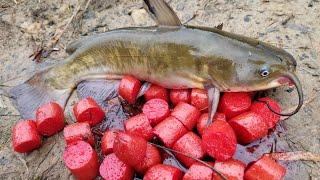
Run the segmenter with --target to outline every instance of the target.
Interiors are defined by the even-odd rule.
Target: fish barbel
[[[273,88],[290,82],[296,85],[299,95],[299,105],[295,111],[284,115],[291,115],[297,112],[302,104],[303,96],[300,82],[294,73],[296,66],[296,62],[292,56],[283,50],[254,39],[230,33],[214,28],[187,26],[182,25],[172,9],[163,1],[145,1],[150,11],[156,18],[159,25],[154,27],[140,27],[119,29],[88,37],[73,43],[67,50],[70,54],[63,62],[36,74],[26,82],[12,89],[11,93],[21,114],[25,118],[33,117],[34,110],[42,104],[54,100],[64,107],[71,93],[80,81],[100,78],[109,79],[119,79],[124,75],[132,75],[141,80],[147,81],[170,89],[193,88],[207,89],[209,98],[209,112],[211,120],[217,108],[220,92],[242,92],[263,90]]]

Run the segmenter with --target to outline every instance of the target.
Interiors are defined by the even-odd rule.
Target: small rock
[[[249,22],[251,19],[251,15],[246,15],[244,18],[245,23],[246,22]]]

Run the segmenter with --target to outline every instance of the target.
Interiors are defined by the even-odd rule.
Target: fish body
[[[131,28],[111,31],[97,36],[89,37],[85,44],[81,46],[62,64],[50,70],[45,77],[50,84],[49,85],[57,89],[73,88],[79,81],[98,75],[108,74],[117,75],[129,74],[143,80],[158,84],[167,88],[204,88],[204,84],[212,79],[214,84],[221,91],[250,91],[258,89],[249,89],[253,86],[249,83],[255,84],[262,78],[258,77],[249,81],[247,76],[249,71],[256,71],[257,67],[265,65],[271,66],[279,61],[277,57],[262,50],[247,44],[221,35],[213,32],[184,27],[177,28],[165,27]],[[270,59],[266,62],[259,59]],[[285,65],[283,61],[283,69]]]
[[[148,81],[169,88],[203,88],[203,84],[206,80],[208,75],[208,70],[207,61],[214,58],[208,50],[208,46],[210,46],[206,40],[210,33],[204,32],[200,30],[192,30],[185,28],[165,28],[151,27],[149,28],[134,28],[124,29],[107,32],[98,36],[89,37],[89,41],[80,47],[62,64],[50,70],[45,78],[56,88],[64,89],[66,85],[71,88],[86,77],[105,74],[120,75],[130,74],[142,80]]]
[[[142,27],[118,29],[85,38],[72,43],[67,51],[71,55],[57,65],[36,74],[26,82],[12,89],[11,94],[19,110],[23,117],[29,117],[40,105],[49,101],[56,101],[64,106],[73,90],[79,82],[98,78],[111,79],[119,79],[124,75],[133,75],[139,79],[157,84],[170,89],[193,88],[207,89],[209,97],[209,116],[211,120],[217,108],[220,92],[238,92],[255,91],[273,88],[291,82],[295,84],[299,93],[299,105],[293,114],[301,107],[303,98],[300,82],[294,73],[296,66],[296,62],[292,56],[283,50],[251,38],[226,32],[215,28],[188,26],[181,25],[180,21],[170,7],[162,0],[145,0],[150,10],[157,18],[160,25],[153,27]]]

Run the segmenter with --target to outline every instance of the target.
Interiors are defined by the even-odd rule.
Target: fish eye
[[[263,77],[267,77],[270,73],[270,69],[267,67],[262,67],[260,70],[260,75]]]

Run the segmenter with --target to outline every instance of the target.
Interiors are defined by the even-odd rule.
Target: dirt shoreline
[[[320,85],[319,59],[320,55],[320,2],[315,0],[281,1],[256,0],[252,1],[228,0],[192,0],[186,1],[172,0],[170,3],[184,23],[197,14],[188,24],[214,27],[222,23],[224,30],[260,39],[285,49],[295,57],[298,63],[297,73],[302,83],[306,101],[311,98],[317,97],[298,113],[284,122],[286,131],[277,137],[280,152],[282,147],[288,148],[294,151],[308,151],[320,154],[320,101],[319,97]],[[45,61],[49,63],[56,63],[66,57],[65,47],[71,42],[83,36],[104,32],[116,28],[134,26],[149,26],[155,24],[142,8],[142,1],[136,0],[110,0],[104,1],[92,0],[87,9],[83,11],[86,1],[69,0],[47,1],[32,0],[26,1],[16,0],[17,4],[12,0],[0,0],[0,47],[1,51],[0,58],[0,84],[13,85],[25,80],[34,72],[41,68],[28,57],[42,44],[46,44],[55,33],[57,28],[62,27],[71,16],[76,8],[81,4],[80,13],[74,19],[61,38],[57,45],[58,51],[54,51]],[[8,98],[0,95],[0,179],[74,179],[64,166],[61,157],[64,144],[61,133],[52,137],[44,139],[42,148],[27,155],[14,153],[11,147],[11,128],[19,119],[19,115]],[[293,162],[288,164],[294,169],[286,179],[317,179],[320,175],[320,163],[310,162]],[[288,91],[288,88],[280,88],[269,92],[286,107],[294,106],[297,101],[296,93]],[[68,122],[73,121],[68,107],[66,113],[69,117]]]

